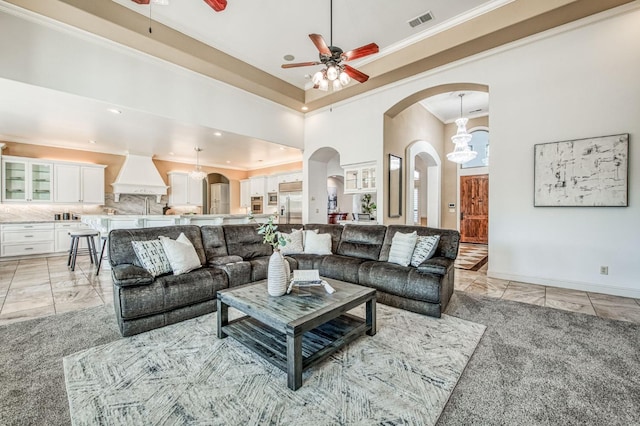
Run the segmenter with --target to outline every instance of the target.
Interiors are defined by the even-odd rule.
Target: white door
[[[204,180],[194,180],[189,177],[188,192],[189,190],[188,199],[188,203],[191,205],[203,206],[203,186]]]

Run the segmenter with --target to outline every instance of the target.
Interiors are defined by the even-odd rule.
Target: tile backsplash
[[[145,202],[144,199],[149,197],[150,207],[150,214],[157,215],[161,215],[163,208],[168,201],[168,196],[162,196],[161,203],[156,203],[156,197],[139,195],[121,194],[119,202],[115,202],[113,193],[107,193],[105,196],[105,205],[65,204],[8,203],[0,203],[0,222],[31,221],[37,221],[54,220],[54,214],[70,213],[71,215],[96,214],[105,214],[107,209],[111,209],[115,210],[115,214],[143,214]],[[183,207],[174,207],[173,210],[176,214],[195,213],[201,212],[198,207],[185,206]]]

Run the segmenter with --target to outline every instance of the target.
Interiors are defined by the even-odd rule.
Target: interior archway
[[[230,183],[229,179],[225,176],[219,173],[211,173],[207,175],[205,182],[207,183],[203,187],[204,192],[203,203],[204,210],[203,213],[218,214],[230,214],[230,197],[231,199]]]
[[[328,178],[332,176],[343,176],[343,172],[340,166],[340,154],[336,149],[329,147],[323,147],[312,153],[307,161],[308,178],[305,183],[307,185],[308,203],[308,208],[307,217],[304,223],[328,223],[328,218],[329,195],[328,186]]]
[[[430,227],[440,227],[441,194],[442,162],[435,148],[429,142],[423,141],[415,141],[408,146],[406,150],[407,166],[405,193],[407,215],[405,217],[405,223],[409,225],[417,224],[421,224],[420,217],[427,217],[426,225]],[[421,171],[419,196],[424,198],[421,203],[427,208],[420,208],[420,213],[417,222],[411,212],[414,211],[414,186],[409,183],[414,182],[414,176],[417,169]],[[422,167],[417,167],[416,163],[421,163]]]

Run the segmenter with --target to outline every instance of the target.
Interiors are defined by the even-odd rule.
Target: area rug
[[[457,257],[454,266],[459,269],[462,269],[476,271],[488,262],[488,249],[487,245],[475,244],[460,244]]]
[[[64,358],[64,370],[72,425],[111,424],[213,424],[246,425],[278,424],[289,425],[382,424],[395,425],[434,425],[485,330],[483,325],[445,315],[439,320],[378,304],[378,333],[374,336],[363,336],[322,363],[303,373],[303,386],[295,392],[286,387],[286,374],[230,338],[220,340],[215,336],[216,316],[212,314],[82,351]]]

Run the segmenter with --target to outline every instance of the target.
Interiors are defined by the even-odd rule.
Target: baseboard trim
[[[511,274],[488,269],[487,276],[491,278],[496,278],[500,279],[554,287],[606,294],[640,299],[640,289],[634,289],[626,287],[611,286],[577,281],[563,281],[540,277]]]

